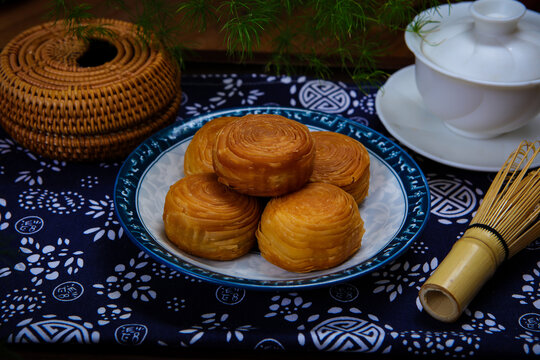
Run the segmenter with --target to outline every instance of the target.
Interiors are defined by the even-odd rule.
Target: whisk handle
[[[446,322],[456,321],[481,288],[493,275],[505,257],[504,251],[497,242],[485,237],[484,230],[476,228],[466,231],[463,237],[456,242],[446,257],[420,289],[419,298],[426,312],[436,319]]]

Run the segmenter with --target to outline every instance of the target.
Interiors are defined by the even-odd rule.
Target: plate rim
[[[410,154],[393,141],[374,129],[336,114],[325,113],[316,110],[279,106],[249,106],[247,107],[231,107],[193,116],[181,121],[177,121],[153,134],[137,146],[124,160],[116,176],[113,193],[115,213],[128,238],[149,256],[174,270],[218,285],[261,290],[284,290],[314,288],[332,285],[359,277],[375,270],[400,257],[422,233],[428,221],[430,213],[430,193],[427,180],[422,170]],[[160,244],[153,240],[153,245],[165,250],[162,256],[149,248],[137,236],[141,229],[132,229],[125,218],[127,210],[121,198],[133,198],[135,203],[141,181],[148,168],[167,150],[176,145],[178,141],[192,136],[199,128],[197,124],[201,125],[214,118],[222,116],[230,116],[234,113],[255,113],[291,113],[310,118],[315,115],[321,118],[328,118],[333,120],[331,125],[324,124],[318,120],[318,126],[330,131],[339,132],[347,128],[351,131],[360,130],[360,135],[372,134],[374,141],[383,140],[391,155],[407,162],[400,165],[418,173],[408,179],[416,185],[420,181],[419,187],[405,186],[403,176],[382,155],[372,151],[373,144],[364,144],[368,150],[376,155],[396,176],[404,193],[405,203],[404,220],[392,239],[372,257],[361,263],[335,273],[312,278],[288,280],[265,280],[240,278],[210,271],[188,263],[166,251]],[[406,236],[404,242],[388,256],[369,267],[361,269],[362,264],[369,263],[386,251],[395,242],[398,235],[403,233],[407,223],[416,230]],[[136,183],[126,196],[121,194],[127,189],[121,186],[129,180],[124,177],[129,174],[131,164],[136,156],[146,165],[134,179]],[[163,139],[165,135],[171,135],[176,130],[186,132],[179,138],[173,139],[167,136],[169,144],[157,154],[145,151],[158,139]],[[414,191],[418,198],[417,202],[423,203],[419,208],[418,220],[411,224],[412,217],[410,206],[410,195],[408,191]],[[171,257],[181,262],[182,266],[172,262]],[[332,130],[332,125],[338,122],[338,129]],[[132,213],[137,214],[136,203]],[[152,235],[145,231],[147,236],[152,240]]]

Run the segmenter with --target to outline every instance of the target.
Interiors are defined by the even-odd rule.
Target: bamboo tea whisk
[[[524,141],[510,156],[497,174],[465,233],[454,245],[446,257],[419,290],[419,298],[425,310],[436,319],[446,322],[456,321],[487,280],[491,278],[501,263],[516,254],[540,236],[540,169],[528,171],[534,159],[540,151],[540,141],[530,142]]]

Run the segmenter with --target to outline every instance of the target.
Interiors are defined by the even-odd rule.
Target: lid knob
[[[475,1],[470,8],[471,15],[473,16],[476,30],[477,31],[483,34],[490,35],[498,35],[509,34],[515,30],[518,22],[523,16],[527,10],[525,6],[520,2],[512,0],[484,0],[480,1]]]

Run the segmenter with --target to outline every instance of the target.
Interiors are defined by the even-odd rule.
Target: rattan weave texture
[[[112,19],[95,19],[89,25],[98,25],[107,29],[113,36],[100,37],[115,48],[116,52],[112,59],[96,66],[83,67],[77,60],[88,51],[89,43],[68,35],[62,22],[50,22],[33,27],[19,34],[9,42],[0,54],[0,124],[15,140],[34,152],[47,157],[66,160],[103,160],[123,157],[150,134],[174,120],[180,105],[181,94],[180,83],[180,72],[176,63],[156,45],[150,45],[142,40],[135,25],[131,23]]]

